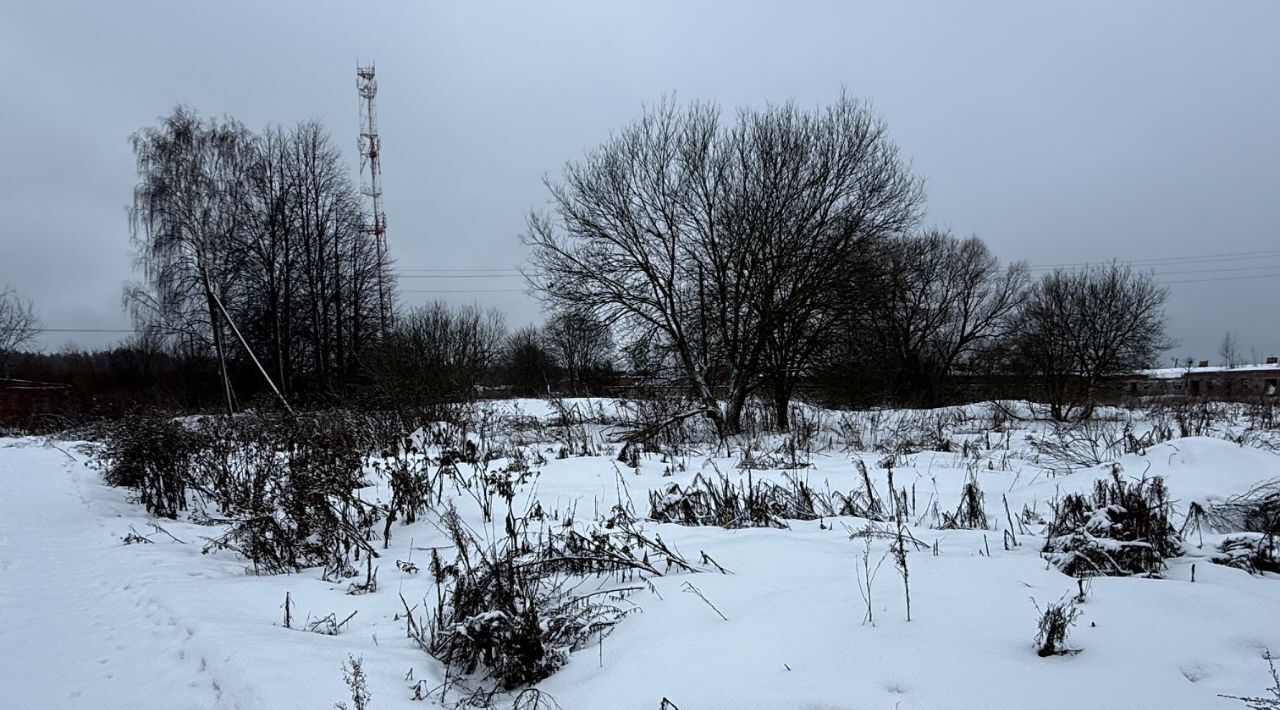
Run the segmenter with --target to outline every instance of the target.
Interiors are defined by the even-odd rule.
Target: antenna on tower
[[[377,129],[376,103],[377,87],[374,65],[357,66],[357,88],[361,103],[361,125],[358,146],[361,157],[360,169],[362,193],[370,198],[371,206],[370,222],[361,229],[375,239],[378,260],[377,279],[380,335],[385,337],[388,332],[393,318],[391,296],[384,275],[387,250],[386,237],[386,221],[381,198],[380,140]]]

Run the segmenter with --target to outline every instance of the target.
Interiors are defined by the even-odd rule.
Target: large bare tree
[[[869,334],[877,339],[894,380],[896,399],[929,406],[938,404],[952,374],[1009,332],[1014,324],[1013,316],[1025,297],[1029,274],[1023,262],[1003,266],[976,235],[962,239],[934,228],[919,236],[900,236],[887,241],[881,253],[880,277],[885,281],[872,305],[872,326]]]
[[[543,331],[543,338],[567,378],[571,393],[575,396],[590,394],[587,383],[592,374],[608,367],[614,345],[612,334],[609,328],[597,318],[588,313],[566,312],[556,314],[550,318]]]
[[[793,371],[798,365],[783,357],[771,368],[766,365],[770,341],[780,329],[794,328],[784,339],[811,338],[814,329],[794,324],[814,322],[830,301],[854,250],[864,240],[900,231],[915,222],[922,192],[879,121],[863,103],[844,97],[824,110],[805,112],[790,104],[739,113],[736,125],[724,125],[715,106],[696,103],[682,110],[669,101],[645,112],[640,120],[578,162],[566,164],[561,182],[547,181],[553,204],[553,214],[533,214],[525,241],[533,249],[529,283],[556,310],[594,313],[628,340],[652,342],[676,368],[676,375],[723,436],[738,433],[744,401],[774,372]]]
[[[341,154],[320,124],[308,121],[288,130],[274,127],[256,135],[232,120],[209,120],[181,107],[155,127],[144,129],[132,137],[140,174],[131,216],[135,259],[144,279],[126,288],[126,299],[138,326],[167,335],[170,347],[180,343],[195,355],[211,349],[222,371],[227,407],[234,407],[227,362],[256,359],[285,393],[301,389],[334,394],[356,375],[360,355],[381,336],[376,307],[379,281],[391,281],[389,260],[363,231],[364,215]]]
[[[1078,270],[1059,269],[1044,275],[1031,289],[1020,315],[1016,353],[1029,374],[1038,378],[1052,417],[1059,421],[1089,418],[1095,407],[1098,388],[1108,376],[1121,375],[1152,364],[1160,353],[1174,344],[1166,335],[1164,305],[1168,294],[1152,274],[1135,272],[1127,266],[1116,263]]]
[[[227,330],[221,298],[230,292],[239,272],[241,254],[236,241],[248,221],[248,177],[256,154],[251,133],[235,120],[207,120],[181,106],[154,127],[142,129],[131,137],[139,177],[130,214],[136,267],[142,271],[146,283],[127,287],[126,300],[137,320],[211,343],[222,375],[228,411],[235,407],[227,368]]]

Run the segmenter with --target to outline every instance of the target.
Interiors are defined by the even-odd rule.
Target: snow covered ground
[[[906,620],[902,580],[887,560],[872,584],[872,624],[857,581],[865,542],[849,536],[866,522],[851,518],[791,522],[789,528],[722,529],[642,522],[692,561],[705,553],[732,573],[676,573],[650,579],[653,587],[628,598],[641,612],[626,617],[599,646],[576,652],[567,666],[538,686],[566,710],[655,710],[664,697],[681,710],[760,709],[1243,708],[1220,694],[1259,695],[1269,683],[1263,650],[1280,651],[1280,577],[1210,564],[1213,534],[1188,540],[1185,556],[1171,560],[1162,578],[1094,578],[1068,643],[1078,654],[1041,658],[1034,653],[1037,607],[1077,592],[1077,582],[1044,562],[1039,527],[1017,531],[1019,546],[1004,549],[1004,495],[1015,516],[1026,506],[1049,518],[1051,500],[1110,475],[1110,466],[1067,467],[1032,451],[1026,439],[1042,425],[1016,425],[1001,437],[963,420],[947,425],[953,441],[974,441],[972,450],[908,452],[894,461],[895,484],[913,491],[918,510],[955,508],[967,475],[977,475],[991,521],[990,530],[936,530],[923,513],[913,535],[938,549],[910,552],[911,620]],[[414,684],[431,689],[443,680],[443,667],[406,638],[402,596],[412,605],[436,595],[430,574],[402,572],[395,560],[422,562],[428,550],[448,543],[431,519],[394,529],[390,547],[378,561],[378,592],[350,596],[348,584],[323,581],[319,569],[278,576],[247,575],[248,564],[227,551],[201,553],[211,529],[188,521],[162,521],[160,532],[125,490],[106,487],[79,444],[23,437],[0,442],[0,708],[328,708],[349,698],[341,668],[348,656],[363,657],[374,709],[433,706],[440,700],[412,701]],[[627,496],[643,518],[649,491],[689,483],[697,473],[783,480],[784,471],[739,470],[740,452],[694,455],[672,461],[646,455],[634,471],[608,455],[556,459],[552,443],[541,443],[547,461],[512,503],[521,511],[532,494],[550,511],[575,507],[584,523]],[[1165,475],[1180,523],[1190,502],[1224,498],[1280,476],[1280,455],[1216,437],[1178,438],[1118,459],[1126,476]],[[817,439],[809,468],[796,473],[818,488],[848,491],[863,485],[854,458],[864,460],[879,490],[888,491],[883,453],[847,452],[838,441]],[[354,615],[335,637],[285,627],[283,604],[288,593],[297,619]],[[502,534],[482,522],[473,502],[461,496],[458,508],[476,529]],[[386,500],[390,493],[380,482],[365,491],[367,500]],[[547,417],[545,404],[521,402],[522,413]],[[889,543],[876,541],[869,556],[874,566]],[[123,544],[131,532],[147,536],[154,544]],[[889,420],[861,420],[883,432]]]

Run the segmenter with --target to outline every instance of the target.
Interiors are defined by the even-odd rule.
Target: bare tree
[[[570,312],[557,314],[550,318],[542,334],[546,343],[567,377],[571,393],[575,396],[590,394],[587,381],[592,374],[608,368],[614,345],[611,330],[597,318],[588,313]]]
[[[555,215],[532,215],[525,242],[533,248],[530,286],[557,310],[593,313],[627,339],[644,341],[663,354],[654,361],[674,363],[680,380],[723,435],[737,434],[746,397],[766,380],[769,370],[793,372],[793,357],[777,357],[773,368],[765,366],[769,341],[784,326],[815,321],[828,302],[858,241],[908,227],[916,218],[922,191],[887,138],[885,126],[862,103],[843,97],[827,110],[807,113],[789,104],[740,113],[736,127],[723,127],[716,107],[697,103],[682,112],[669,102],[645,113],[639,121],[577,163],[567,164],[561,183],[548,182]],[[776,341],[810,336],[808,327]]]
[[[8,360],[12,352],[33,341],[40,330],[32,302],[22,297],[10,286],[0,287],[0,365],[4,366],[3,371],[8,377]]]
[[[246,223],[248,175],[255,154],[250,132],[234,120],[204,120],[188,109],[179,106],[156,127],[143,129],[131,137],[139,177],[130,214],[136,266],[142,270],[146,284],[127,287],[125,298],[138,321],[161,326],[173,333],[191,334],[211,342],[222,375],[227,410],[235,410],[227,367],[226,329],[221,297],[232,290],[239,271],[239,252],[234,243]]]
[[[548,393],[558,369],[554,358],[546,346],[542,330],[535,326],[530,325],[515,330],[507,337],[504,347],[504,381],[517,396],[531,396]]]
[[[133,137],[139,173],[132,218],[135,259],[145,278],[125,290],[137,326],[168,335],[170,347],[181,345],[196,353],[211,347],[223,373],[227,406],[233,407],[227,360],[256,358],[285,393],[302,387],[325,393],[337,392],[354,376],[360,353],[380,336],[377,295],[379,281],[390,281],[389,260],[362,231],[363,219],[359,198],[338,150],[320,124],[308,121],[288,130],[273,126],[257,136],[235,122],[204,119],[181,107],[155,127],[142,130]],[[225,347],[227,324],[246,346]]]
[[[896,398],[928,406],[938,405],[951,374],[1011,330],[1014,315],[1025,295],[1028,278],[1025,263],[1013,263],[1003,268],[982,241],[975,236],[960,239],[940,230],[931,230],[918,237],[898,237],[887,242],[882,253],[881,276],[886,282],[873,306],[871,335],[878,338],[897,386]]]
[[[1222,365],[1227,368],[1235,367],[1241,363],[1239,347],[1236,338],[1232,332],[1225,333],[1218,350],[1218,353],[1222,361]]]
[[[798,383],[825,370],[838,372],[838,377],[847,381],[854,370],[865,376],[867,370],[848,367],[849,363],[843,356],[849,343],[865,343],[868,326],[867,316],[870,304],[879,302],[878,290],[882,285],[875,256],[881,249],[882,235],[862,235],[843,257],[844,262],[815,279],[795,279],[791,285],[798,288],[784,310],[768,330],[764,358],[766,378],[764,394],[772,400],[777,425],[781,429],[789,428],[790,404]]]
[[[388,340],[365,356],[365,369],[377,404],[395,409],[409,415],[439,404],[474,401],[489,371],[497,365],[506,334],[504,317],[495,310],[483,311],[474,305],[453,309],[446,303],[437,301],[410,311],[399,318]]]
[[[1167,293],[1150,273],[1135,273],[1127,266],[1116,263],[1074,271],[1059,269],[1045,275],[1031,289],[1020,316],[1017,354],[1028,373],[1039,380],[1054,420],[1087,419],[1095,408],[1097,388],[1107,376],[1118,375],[1152,365],[1159,353],[1173,346],[1166,334],[1164,309]]]

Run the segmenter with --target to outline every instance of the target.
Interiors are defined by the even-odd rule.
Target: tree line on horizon
[[[526,281],[547,309],[546,323],[509,332],[500,312],[434,302],[380,323],[377,288],[396,283],[392,264],[366,232],[360,196],[332,140],[317,121],[253,132],[232,118],[210,119],[182,106],[131,137],[139,176],[129,217],[137,280],[124,287],[124,302],[139,333],[109,352],[9,356],[30,374],[73,380],[109,399],[111,389],[135,387],[130,397],[163,405],[233,411],[277,396],[307,406],[347,405],[409,410],[431,403],[468,400],[489,393],[599,395],[621,375],[686,402],[678,416],[706,416],[725,437],[741,430],[743,409],[753,396],[769,403],[781,428],[798,393],[834,404],[942,405],[968,396],[959,383],[981,376],[1015,378],[1058,419],[1088,417],[1106,376],[1150,365],[1170,344],[1163,328],[1166,293],[1153,277],[1117,263],[1085,269],[1057,269],[1034,280],[1023,262],[1002,264],[981,240],[923,225],[925,189],[868,105],[844,96],[828,107],[807,111],[789,103],[739,111],[729,120],[713,104],[663,102],[546,181],[552,208],[531,214],[522,240],[530,252]]]

